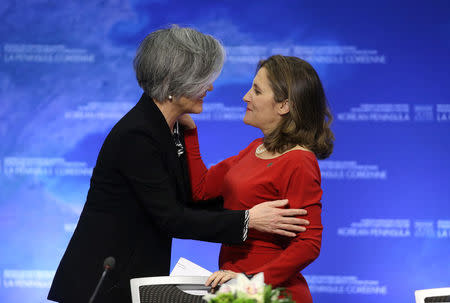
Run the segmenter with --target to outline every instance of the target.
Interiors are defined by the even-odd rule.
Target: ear
[[[283,115],[284,115],[290,112],[289,100],[287,99],[277,104],[277,108],[278,114]]]

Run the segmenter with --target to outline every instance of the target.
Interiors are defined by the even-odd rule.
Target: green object
[[[222,293],[218,295],[214,298],[212,298],[207,302],[212,303],[295,303],[291,298],[286,292],[284,288],[278,288],[274,289],[269,285],[265,285],[262,297],[263,301],[257,301],[257,299],[251,298],[246,294],[241,292],[237,293]],[[285,296],[281,299],[280,296]]]

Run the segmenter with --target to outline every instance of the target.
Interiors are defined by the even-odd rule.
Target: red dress
[[[237,272],[244,272],[249,275],[264,271],[265,283],[270,284],[274,287],[286,287],[296,302],[307,303],[312,302],[312,298],[306,282],[300,271],[318,257],[320,251],[322,230],[321,217],[321,201],[322,191],[320,185],[320,170],[315,156],[312,152],[301,150],[293,150],[273,159],[261,159],[255,156],[255,149],[262,143],[262,138],[254,141],[237,155],[229,158],[213,166],[208,170],[205,166],[200,156],[197,133],[195,129],[184,132],[193,196],[194,200],[208,199],[222,195],[224,199],[224,207],[228,209],[237,210],[249,209],[262,202],[283,199],[289,199],[289,208],[302,208],[307,210],[308,214],[302,217],[310,221],[307,231],[298,234],[295,238],[291,238],[250,230],[246,241],[239,245],[222,245],[219,258],[219,267]]]

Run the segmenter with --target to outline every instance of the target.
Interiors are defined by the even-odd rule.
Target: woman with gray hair
[[[294,237],[297,232],[304,231],[308,221],[293,217],[306,213],[302,210],[278,208],[287,204],[286,200],[275,201],[259,204],[249,210],[191,209],[186,205],[190,203],[189,184],[180,130],[176,127],[177,118],[186,113],[201,113],[205,94],[213,89],[212,83],[220,73],[224,59],[224,50],[216,39],[192,29],[174,26],[150,33],[139,47],[134,63],[137,79],[144,92],[140,100],[113,128],[105,140],[98,156],[86,202],[76,228],[56,273],[48,296],[49,300],[60,302],[92,302],[96,293],[95,302],[131,302],[130,278],[168,275],[169,271],[172,237],[236,244],[246,241],[248,229]],[[106,276],[97,293],[96,284],[103,271],[102,265],[106,257],[114,257],[116,265]]]

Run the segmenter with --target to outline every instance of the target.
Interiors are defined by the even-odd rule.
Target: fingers
[[[283,217],[284,216],[297,216],[306,215],[307,213],[308,212],[304,209],[283,209],[281,213]],[[287,205],[288,203],[288,199],[284,199],[280,200],[270,201],[262,203],[260,203],[266,206],[277,208],[279,208]]]
[[[297,234],[292,232],[289,232],[281,229],[277,229],[272,232],[275,234],[277,234],[282,236],[291,237],[291,238],[296,237]]]
[[[274,233],[290,237],[295,237],[295,233],[303,232],[306,230],[305,226],[309,225],[309,221],[298,217],[306,214],[308,212],[303,209],[285,209],[280,207],[287,205],[288,199],[271,201],[258,204],[249,210],[249,228],[268,233]]]
[[[294,225],[290,224],[278,224],[277,229],[279,229],[284,230],[288,232],[292,232],[296,233],[298,232],[302,232],[306,231],[306,228],[303,226]]]
[[[307,211],[304,209],[280,209],[279,211],[282,216],[291,216],[289,217],[305,215],[307,214]]]
[[[299,211],[299,215],[307,215],[307,210],[303,209],[296,209]]]
[[[273,233],[289,237],[294,237],[300,232],[304,232],[307,230],[306,225],[310,225],[308,220],[290,217],[283,217],[279,222],[274,225],[274,230],[272,231]]]
[[[300,232],[304,232],[308,229],[306,227],[293,224],[287,224],[279,223],[275,225],[274,224],[273,228],[268,227],[267,229],[263,230],[263,232],[275,233],[276,234],[285,236],[290,237],[294,237]]]
[[[284,200],[278,200],[266,202],[265,202],[261,204],[266,204],[267,206],[276,207],[282,207],[288,204],[288,200],[286,199],[282,199]]]
[[[213,288],[217,287],[217,285],[220,285],[232,279],[233,278],[233,274],[234,273],[222,270],[220,270],[218,271],[214,272],[207,280],[205,284],[205,286],[209,286],[209,285]]]
[[[280,221],[285,224],[289,224],[305,226],[309,225],[310,223],[308,220],[304,219],[297,218],[293,217],[283,217]]]
[[[284,230],[282,231],[289,233],[285,235],[292,237],[296,235],[295,234],[300,232],[304,232],[308,229],[305,226],[309,225],[310,223],[308,220],[290,217],[284,217],[276,224],[275,229],[277,231]],[[277,232],[274,233],[282,234],[283,233]],[[294,235],[292,234],[295,233]]]
[[[306,213],[308,212],[304,209],[281,209],[281,215],[284,216],[300,216],[308,214]],[[287,205],[288,203],[288,199],[284,199],[282,200],[268,201],[260,204],[263,205],[275,208],[279,208]]]
[[[221,285],[232,279],[231,275],[229,273],[225,273],[222,277],[218,282],[218,283],[216,284]]]
[[[209,277],[205,283],[205,287],[206,286],[212,285],[211,284],[216,278],[220,272],[221,271],[217,271],[215,272]]]
[[[186,128],[191,129],[195,128],[196,126],[194,121],[190,115],[188,114],[183,114],[178,118],[178,122],[186,127]]]

